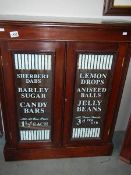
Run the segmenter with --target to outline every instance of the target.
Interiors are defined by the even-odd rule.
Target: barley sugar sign
[[[86,54],[80,54],[78,55],[77,64],[76,79],[75,88],[74,100],[73,115],[72,139],[83,139],[100,138],[101,134],[102,127],[107,105],[108,99],[109,90],[111,82],[111,72],[114,58],[114,54],[93,54],[88,53]]]
[[[52,105],[51,107],[52,101],[52,58],[53,58],[52,54],[41,53],[39,54],[31,54],[33,53],[23,54],[16,53],[12,56],[14,57],[15,73],[16,96],[17,108],[17,114],[19,122],[20,138],[21,141],[47,141],[51,140],[51,113]]]

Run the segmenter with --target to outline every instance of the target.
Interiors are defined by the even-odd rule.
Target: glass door
[[[64,144],[71,145],[75,145],[94,144],[98,143],[99,144],[106,142],[109,138],[111,131],[113,119],[113,114],[119,89],[120,77],[115,81],[116,77],[121,76],[122,65],[124,56],[120,55],[120,50],[118,44],[98,43],[81,43],[68,43],[67,59],[66,90],[65,106],[64,127]]]
[[[20,42],[9,42],[5,57],[7,64],[4,64],[5,88],[8,104],[7,108],[8,110],[9,125],[13,135],[12,139],[17,141],[17,146],[27,147],[34,146],[51,146],[61,145],[62,114],[63,97],[64,56],[64,43],[50,42],[29,42],[31,41]],[[11,111],[14,111],[13,115]],[[9,87],[11,89],[8,91]]]

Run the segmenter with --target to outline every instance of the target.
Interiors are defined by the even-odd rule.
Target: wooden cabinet
[[[2,80],[3,92],[2,100],[4,115],[4,119],[6,142],[4,150],[5,160],[37,159],[44,158],[72,157],[85,156],[94,156],[107,155],[111,154],[113,148],[112,137],[121,96],[130,56],[129,49],[129,43],[131,40],[131,32],[130,34],[131,25],[91,24],[44,23],[36,22],[1,22],[0,24],[6,31],[0,34],[0,39],[2,44],[1,49]],[[123,35],[123,28],[124,31],[128,35]]]

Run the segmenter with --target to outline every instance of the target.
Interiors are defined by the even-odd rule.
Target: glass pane
[[[51,128],[52,106],[52,85],[53,81],[52,76],[52,61],[53,55],[48,53],[14,53],[13,56],[15,71],[15,78],[16,94],[17,114],[19,123],[20,139],[22,141],[50,141],[51,139]]]
[[[112,67],[114,59],[114,55],[112,54],[89,53],[80,53],[78,54],[77,65],[76,77],[75,90],[74,99],[73,116],[72,139],[91,139],[98,138],[98,140],[101,136],[103,121],[106,111],[107,106],[110,87],[111,83]]]

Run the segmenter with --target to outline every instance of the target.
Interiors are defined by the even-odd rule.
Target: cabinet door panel
[[[8,116],[9,120],[14,120],[14,123],[9,123],[11,134],[14,138],[11,139],[11,145],[16,145],[19,147],[28,147],[32,146],[36,147],[61,145],[61,129],[63,96],[63,84],[64,62],[64,43],[50,42],[32,42],[26,41],[26,45],[24,42],[8,42],[5,46],[4,54],[5,53],[4,61],[5,89],[8,100],[7,101],[13,104],[7,104]]]
[[[73,145],[80,144],[86,144],[103,143],[109,139],[111,128],[111,124],[113,120],[113,113],[116,102],[116,97],[114,93],[118,94],[118,87],[120,82],[119,78],[115,83],[114,81],[116,76],[121,75],[121,70],[123,59],[122,55],[120,56],[119,48],[117,44],[95,43],[74,43],[76,44],[70,43],[68,45],[67,64],[68,70],[67,68],[66,89],[66,96],[64,132],[64,144],[69,144]],[[119,65],[119,69],[115,66]],[[112,105],[110,102],[113,100]],[[117,87],[116,89],[113,87]]]

